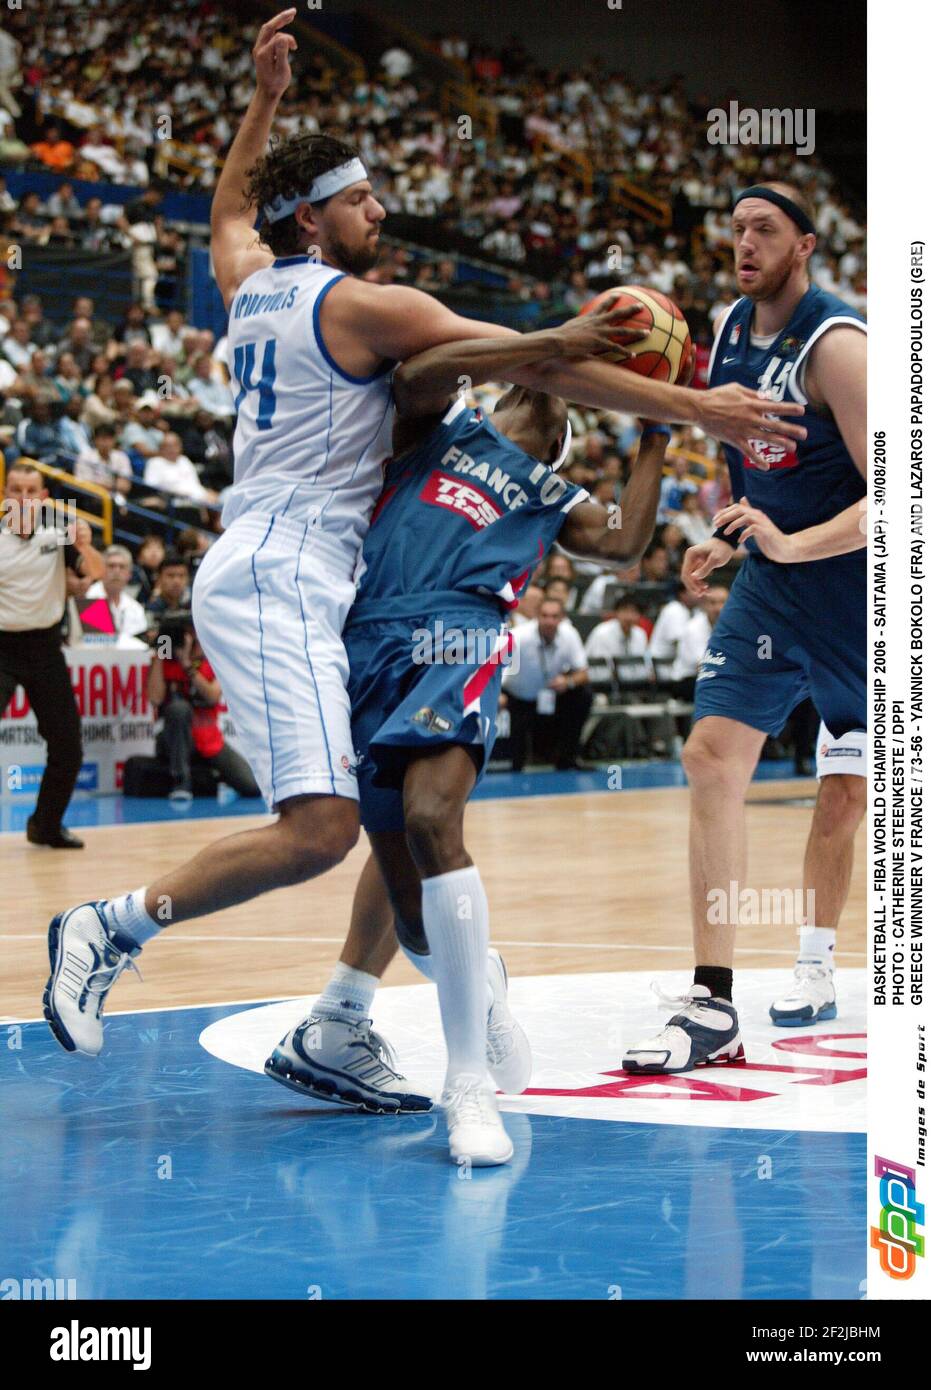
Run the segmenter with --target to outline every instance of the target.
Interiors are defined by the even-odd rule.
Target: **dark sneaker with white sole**
[[[661,1003],[682,1006],[659,1033],[638,1043],[627,1051],[622,1061],[623,1070],[633,1074],[675,1074],[689,1071],[699,1067],[738,1064],[745,1061],[736,1010],[732,1003],[712,996],[708,987],[693,985],[684,996],[663,996],[654,984],[653,988]]]

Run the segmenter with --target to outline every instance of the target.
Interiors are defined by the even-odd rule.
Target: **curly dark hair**
[[[351,144],[335,136],[322,133],[304,133],[274,143],[270,149],[247,173],[247,205],[257,205],[260,209],[278,197],[293,197],[308,190],[319,175],[358,157],[358,150]],[[304,240],[306,235],[293,216],[293,214],[271,224],[263,217],[258,229],[260,239],[277,256],[298,254],[305,249]],[[314,206],[321,207],[329,200],[325,199]]]

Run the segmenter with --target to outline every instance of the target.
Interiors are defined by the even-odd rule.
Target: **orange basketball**
[[[601,292],[579,310],[579,314],[587,314],[608,301],[617,301],[617,307],[638,304],[640,310],[625,322],[625,327],[648,329],[649,336],[637,342],[625,345],[632,356],[618,362],[619,366],[657,380],[680,383],[687,373],[691,349],[689,330],[681,311],[673,301],[658,291],[640,286],[625,286]]]

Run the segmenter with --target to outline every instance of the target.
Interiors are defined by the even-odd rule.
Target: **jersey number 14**
[[[272,419],[276,404],[275,385],[275,363],[276,339],[270,338],[262,344],[261,375],[257,383],[254,379],[255,373],[257,343],[253,341],[245,342],[234,349],[233,372],[239,383],[240,389],[235,400],[235,408],[237,412],[247,392],[258,390],[258,409],[255,424],[260,431],[272,428]]]

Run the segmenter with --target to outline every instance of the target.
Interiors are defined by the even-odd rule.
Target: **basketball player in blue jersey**
[[[866,332],[861,315],[809,281],[809,263],[816,241],[811,208],[793,186],[777,183],[752,186],[738,196],[733,210],[733,243],[740,299],[717,320],[709,382],[735,381],[804,403],[807,439],[796,446],[765,449],[769,470],[750,469],[740,450],[726,447],[734,503],[717,514],[715,537],[687,551],[682,576],[695,595],[707,590],[707,575],[728,561],[741,540],[748,550],[697,675],[694,727],[682,754],[690,785],[690,872],[696,967],[693,984],[665,1029],[629,1050],[622,1063],[628,1072],[678,1072],[709,1063],[739,1062],[744,1055],[731,990],[736,923],[714,906],[735,901],[746,872],[744,798],[767,734],[779,734],[794,706],[809,694],[823,719],[818,752],[819,791],[804,863],[805,900],[814,904],[814,918],[802,923],[795,976],[785,996],[774,1001],[769,1013],[776,1026],[800,1026],[836,1017],[833,958],[837,922],[849,890],[855,833],[866,807],[866,627],[867,604],[864,509],[866,462]]]
[[[355,149],[330,136],[298,135],[267,149],[276,109],[289,83],[294,38],[282,31],[297,12],[290,8],[262,26],[253,52],[258,86],[225,162],[210,212],[213,271],[229,312],[229,347],[238,393],[234,480],[223,515],[225,531],[199,569],[192,601],[197,628],[264,796],[278,818],[267,826],[223,839],[149,885],[114,898],[79,905],[54,917],[49,929],[50,976],[43,1005],[53,1033],[66,1049],[98,1054],[103,1040],[101,1014],[107,992],[145,943],[166,926],[241,903],[271,889],[306,881],[340,862],[359,838],[359,814],[342,630],[359,576],[361,545],[381,485],[382,463],[390,452],[393,412],[391,368],[433,345],[470,338],[515,336],[498,326],[461,318],[424,293],[404,286],[377,286],[359,278],[377,259],[380,224],[385,215]],[[778,416],[801,413],[795,405],[772,406],[741,385],[700,393],[646,379],[607,363],[556,358],[515,369],[524,385],[565,392],[584,404],[693,423],[757,456],[754,437],[791,445],[805,429]],[[640,337],[619,326],[614,333],[621,343]]]
[[[517,385],[503,396],[489,419],[450,393],[465,376],[475,385],[545,357],[610,350],[610,314],[592,336],[582,336],[583,319],[521,338],[462,342],[432,349],[408,361],[395,373],[395,453],[362,551],[366,567],[345,631],[362,820],[387,887],[402,948],[419,970],[436,983],[448,1055],[443,1097],[452,1161],[488,1165],[506,1162],[513,1149],[501,1122],[489,1073],[503,1092],[520,1093],[530,1081],[530,1048],[506,1003],[506,976],[499,953],[489,950],[488,905],[479,871],[464,844],[464,810],[494,747],[498,697],[512,639],[504,618],[554,540],[576,555],[626,567],[639,559],[653,532],[669,427],[647,424],[621,505],[622,523],[557,473],[572,440],[564,401]],[[340,971],[311,1014],[287,1034],[266,1063],[266,1073],[303,1093],[372,1109],[397,1108],[394,1090],[382,1094],[359,1064],[359,1010],[367,1010],[385,960],[380,919],[374,916],[363,967]],[[402,1108],[416,1108],[417,1096],[407,1095]]]

